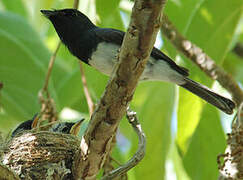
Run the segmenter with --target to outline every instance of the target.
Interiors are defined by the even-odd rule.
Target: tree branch
[[[178,51],[185,55],[185,56],[191,60],[203,71],[211,78],[218,81],[222,86],[223,87],[231,93],[233,99],[239,107],[240,104],[243,100],[243,93],[241,89],[237,83],[231,75],[224,71],[221,67],[217,66],[211,57],[210,57],[198,47],[194,44],[188,40],[181,34],[178,31],[172,23],[168,18],[167,16],[163,16],[163,23],[161,29],[164,35],[168,38]]]
[[[137,134],[139,139],[139,144],[137,152],[134,155],[127,163],[123,165],[116,169],[115,169],[108,173],[103,177],[102,176],[102,180],[111,180],[126,173],[127,172],[132,168],[136,166],[143,158],[145,154],[146,146],[146,140],[145,135],[141,127],[141,125],[138,121],[138,119],[135,112],[127,110],[127,118],[129,122],[132,126],[134,130]]]
[[[88,106],[90,118],[94,110],[95,105],[94,104],[90,95],[88,88],[86,79],[84,71],[82,64],[82,63],[83,62],[79,61],[80,70],[82,83],[83,83],[83,89],[85,96]]]
[[[112,75],[98,106],[92,116],[87,129],[81,141],[81,156],[76,157],[80,157],[76,162],[75,166],[77,169],[75,178],[80,179],[95,179],[96,176],[99,170],[103,165],[110,150],[110,145],[113,137],[115,136],[117,128],[121,119],[126,111],[128,105],[131,100],[140,76],[142,74],[156,38],[156,36],[161,24],[161,11],[163,6],[166,1],[164,0],[137,0],[135,2],[131,17],[131,21],[123,42],[121,51],[118,57],[119,63],[117,64],[115,73]]]
[[[221,180],[242,179],[243,179],[243,128],[243,103],[242,103],[239,108],[236,117],[236,121],[233,121],[232,126],[232,132],[226,135],[228,136],[227,143],[227,147],[224,154],[220,154],[217,159],[220,175],[218,179]],[[221,162],[221,158],[223,158],[223,163]]]

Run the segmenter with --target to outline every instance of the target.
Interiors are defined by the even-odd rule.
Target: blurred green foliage
[[[145,82],[138,85],[131,107],[137,112],[143,128],[147,136],[147,153],[144,159],[139,165],[129,172],[129,179],[158,179],[199,180],[203,179],[214,180],[218,175],[216,160],[217,155],[225,151],[225,137],[221,121],[224,116],[215,109],[190,93],[180,89],[175,89],[174,85],[156,82]],[[50,23],[40,14],[40,9],[61,8],[72,7],[73,1],[43,0],[30,1],[26,0],[2,0],[0,4],[0,80],[5,85],[0,94],[1,101],[0,118],[0,131],[7,134],[19,123],[31,118],[35,113],[40,111],[40,106],[37,95],[44,82],[50,56],[59,39]],[[243,80],[243,60],[231,51],[237,41],[243,42],[243,20],[242,16],[243,6],[243,1],[235,0],[173,0],[167,2],[165,11],[180,32],[190,40],[198,45],[220,65],[233,75],[240,84]],[[59,113],[66,107],[79,112],[84,116],[88,117],[87,105],[83,91],[77,59],[70,55],[67,49],[62,46],[57,57],[49,85],[49,90],[56,104]],[[90,17],[98,26],[116,28],[125,30],[128,23],[132,7],[132,1],[126,0],[100,1],[102,0],[88,1],[80,1],[79,9]],[[120,133],[122,138],[118,138],[118,145],[114,150],[113,157],[124,163],[136,151],[137,137],[125,119],[121,122]],[[158,41],[163,42],[163,50],[171,57],[179,59],[179,63],[189,68],[193,79],[211,87],[213,82],[204,74],[189,60],[179,54],[162,35],[162,39],[158,37]],[[98,101],[109,78],[84,64],[89,90],[94,102]]]

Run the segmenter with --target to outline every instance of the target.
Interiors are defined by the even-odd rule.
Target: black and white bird
[[[108,28],[99,28],[92,23],[86,15],[75,9],[64,9],[60,10],[40,10],[52,23],[61,40],[67,47],[71,53],[79,59],[103,73],[107,75],[111,74],[114,66],[117,62],[117,55],[122,43],[125,33],[119,30]],[[232,114],[236,104],[229,99],[215,93],[206,87],[188,78],[188,70],[179,66],[172,60],[162,52],[156,48],[153,48],[145,69],[141,76],[141,80],[160,81],[172,82],[186,89],[200,97],[209,103],[215,106],[228,114]]]

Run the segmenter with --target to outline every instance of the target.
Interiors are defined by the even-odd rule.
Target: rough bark
[[[222,154],[218,156],[218,166],[220,174],[219,178],[217,179],[222,180],[238,180],[243,179],[243,103],[242,103],[239,108],[238,113],[236,118],[237,119],[232,122],[232,132],[226,135],[228,136],[227,143],[227,147],[224,154]],[[222,163],[221,159],[223,159]]]
[[[139,78],[143,71],[151,51],[156,38],[156,36],[161,24],[161,10],[166,0],[136,0],[134,6],[132,13],[130,25],[124,38],[121,50],[118,57],[119,62],[113,74],[97,107],[91,118],[89,125],[81,141],[81,150],[80,159],[76,161],[77,173],[75,177],[85,179],[95,179],[99,170],[103,165],[110,150],[110,145],[113,137],[115,136],[117,128],[121,119],[125,113],[128,105],[132,98],[136,86],[138,82]]]
[[[10,169],[18,175],[22,179],[28,180],[37,179],[41,180],[44,179],[55,179],[59,180],[63,179],[74,179],[72,166],[74,161],[74,155],[78,152],[79,148],[80,140],[76,137],[71,135],[42,131],[40,132],[25,132],[15,137],[2,145],[1,149],[2,153],[0,158],[2,164]]]

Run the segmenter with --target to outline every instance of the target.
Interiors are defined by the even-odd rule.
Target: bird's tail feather
[[[200,84],[195,82],[190,79],[185,77],[185,84],[179,85],[182,87],[188,90],[196,95],[200,97],[209,103],[215,106],[223,111],[228,114],[232,114],[235,107],[235,103],[229,99],[215,93],[208,88]]]

